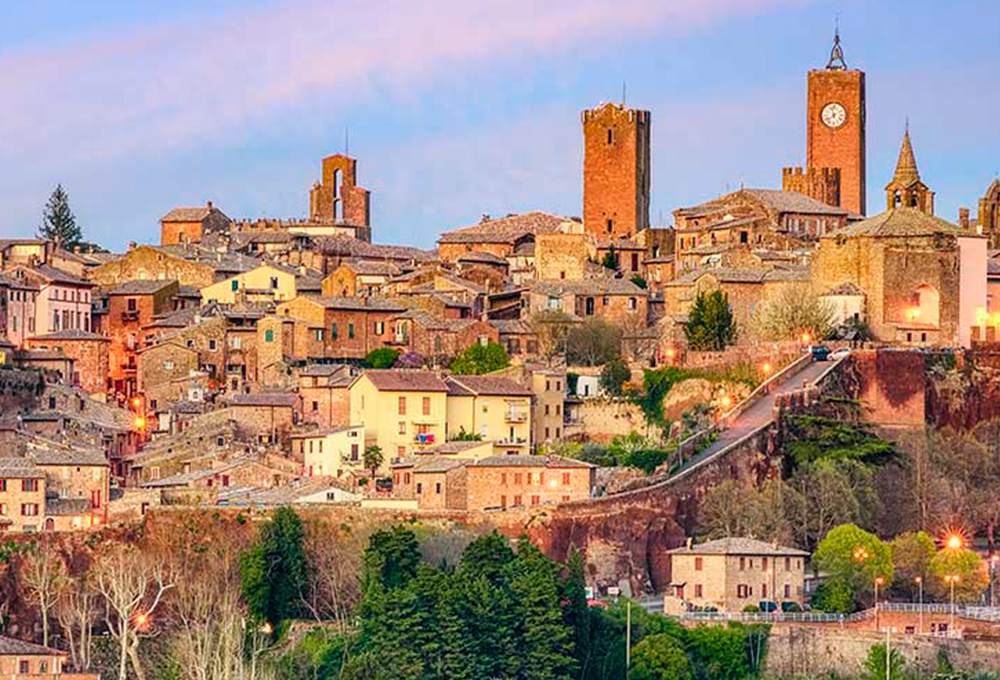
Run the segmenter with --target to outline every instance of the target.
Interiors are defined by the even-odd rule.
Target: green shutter
[[[274,337],[274,333],[272,329],[269,329],[265,331],[265,342],[269,342],[267,343],[273,342]]]
[[[331,326],[331,338],[335,341],[338,337],[338,328],[337,323],[333,323]]]
[[[349,338],[353,339],[354,337],[354,325],[355,324],[351,323],[348,328],[349,334]]]

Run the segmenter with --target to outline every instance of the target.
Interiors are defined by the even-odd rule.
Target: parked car
[[[842,347],[832,352],[829,356],[829,361],[838,361],[850,355],[852,350],[846,347]]]
[[[830,348],[826,346],[812,346],[810,349],[812,357],[814,361],[827,361],[830,356],[831,352]]]

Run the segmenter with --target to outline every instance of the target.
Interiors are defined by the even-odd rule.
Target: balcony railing
[[[505,446],[524,446],[528,445],[528,440],[524,437],[516,437],[514,438],[507,438],[494,440],[494,445]]]
[[[521,411],[509,411],[505,412],[505,418],[506,422],[519,423],[526,422],[528,418],[528,415],[526,411]]]
[[[432,433],[418,433],[414,435],[414,440],[417,444],[426,445],[435,443],[435,435]]]
[[[121,313],[121,318],[123,322],[128,322],[137,321],[139,318],[139,310],[126,310]]]

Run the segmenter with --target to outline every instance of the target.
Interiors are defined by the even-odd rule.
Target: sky
[[[579,111],[626,96],[626,105],[652,111],[651,222],[670,225],[672,211],[740,187],[779,188],[781,166],[804,164],[806,71],[826,65],[838,16],[848,66],[866,71],[869,214],[881,212],[907,118],[922,178],[936,194],[936,213],[955,222],[959,205],[973,208],[1000,169],[1000,91],[994,79],[1000,64],[1000,4],[994,1],[758,0],[390,0],[199,0],[139,4],[131,0],[0,2],[0,237],[29,237],[36,231],[45,201],[57,183],[64,185],[86,238],[118,251],[130,241],[159,242],[158,219],[172,208],[213,202],[232,218],[304,218],[322,157],[345,150],[358,159],[358,183],[371,190],[374,241],[432,247],[440,232],[476,223],[483,216],[539,210],[570,216],[581,215],[583,142]]]

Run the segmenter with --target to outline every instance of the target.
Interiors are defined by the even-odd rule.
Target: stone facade
[[[589,499],[594,488],[596,468],[588,464],[553,456],[497,456],[465,466],[466,476],[467,510],[477,510],[562,503]]]
[[[322,159],[322,182],[317,182],[310,191],[310,219],[315,222],[328,223],[344,223],[364,227],[370,227],[370,191],[357,186],[357,163],[355,159],[342,154],[336,154]]]
[[[934,193],[921,181],[910,139],[908,127],[903,140],[894,177],[886,187],[887,203],[887,210],[904,207],[917,209],[929,215],[934,215]]]
[[[324,353],[327,358],[360,360],[370,352],[384,345],[391,336],[391,319],[405,308],[391,301],[378,298],[355,298],[333,297],[308,298],[300,296],[293,300],[278,305],[277,314],[298,318],[315,326],[316,338],[324,344]]]
[[[188,384],[185,379],[199,369],[199,355],[197,350],[175,340],[158,344],[138,350],[137,390],[145,401],[146,407],[151,411],[165,410],[178,401],[188,398]]]
[[[976,225],[979,233],[990,236],[990,248],[997,248],[1000,243],[1000,180],[994,179],[984,195],[978,202],[978,213]]]
[[[109,388],[121,399],[131,399],[136,391],[138,365],[137,354],[143,337],[142,327],[151,322],[154,317],[172,309],[172,298],[178,293],[179,287],[176,281],[131,281],[120,284],[108,292],[108,313],[105,319],[105,333],[111,340],[109,351]]]
[[[585,273],[588,256],[584,234],[570,233],[537,234],[535,241],[535,278],[559,280],[563,279],[578,280],[585,278]]]
[[[616,238],[631,236],[649,226],[651,113],[647,111],[626,108],[622,105],[607,103],[597,108],[584,111],[581,116],[584,135],[584,169],[583,207],[585,231],[593,235]]]
[[[204,207],[196,208],[177,208],[161,218],[161,245],[165,246],[198,243],[211,232],[221,232],[229,228],[230,221],[210,200]]]
[[[56,351],[74,359],[74,372],[72,384],[91,394],[105,393],[106,383],[109,372],[109,351],[110,339],[92,332],[77,330],[75,331],[63,331],[29,338],[25,344],[28,349]]]
[[[215,282],[215,270],[209,263],[189,260],[154,246],[142,245],[131,249],[119,257],[95,268],[90,273],[90,279],[99,286],[108,287],[135,280],[177,280],[180,285],[201,288]]]
[[[346,366],[316,365],[304,369],[299,372],[299,391],[303,404],[302,421],[313,423],[323,430],[349,424],[350,414],[350,399],[349,386],[352,379]]]
[[[40,531],[44,525],[45,503],[45,473],[31,461],[23,458],[0,458],[0,533],[8,531],[17,533]]]

